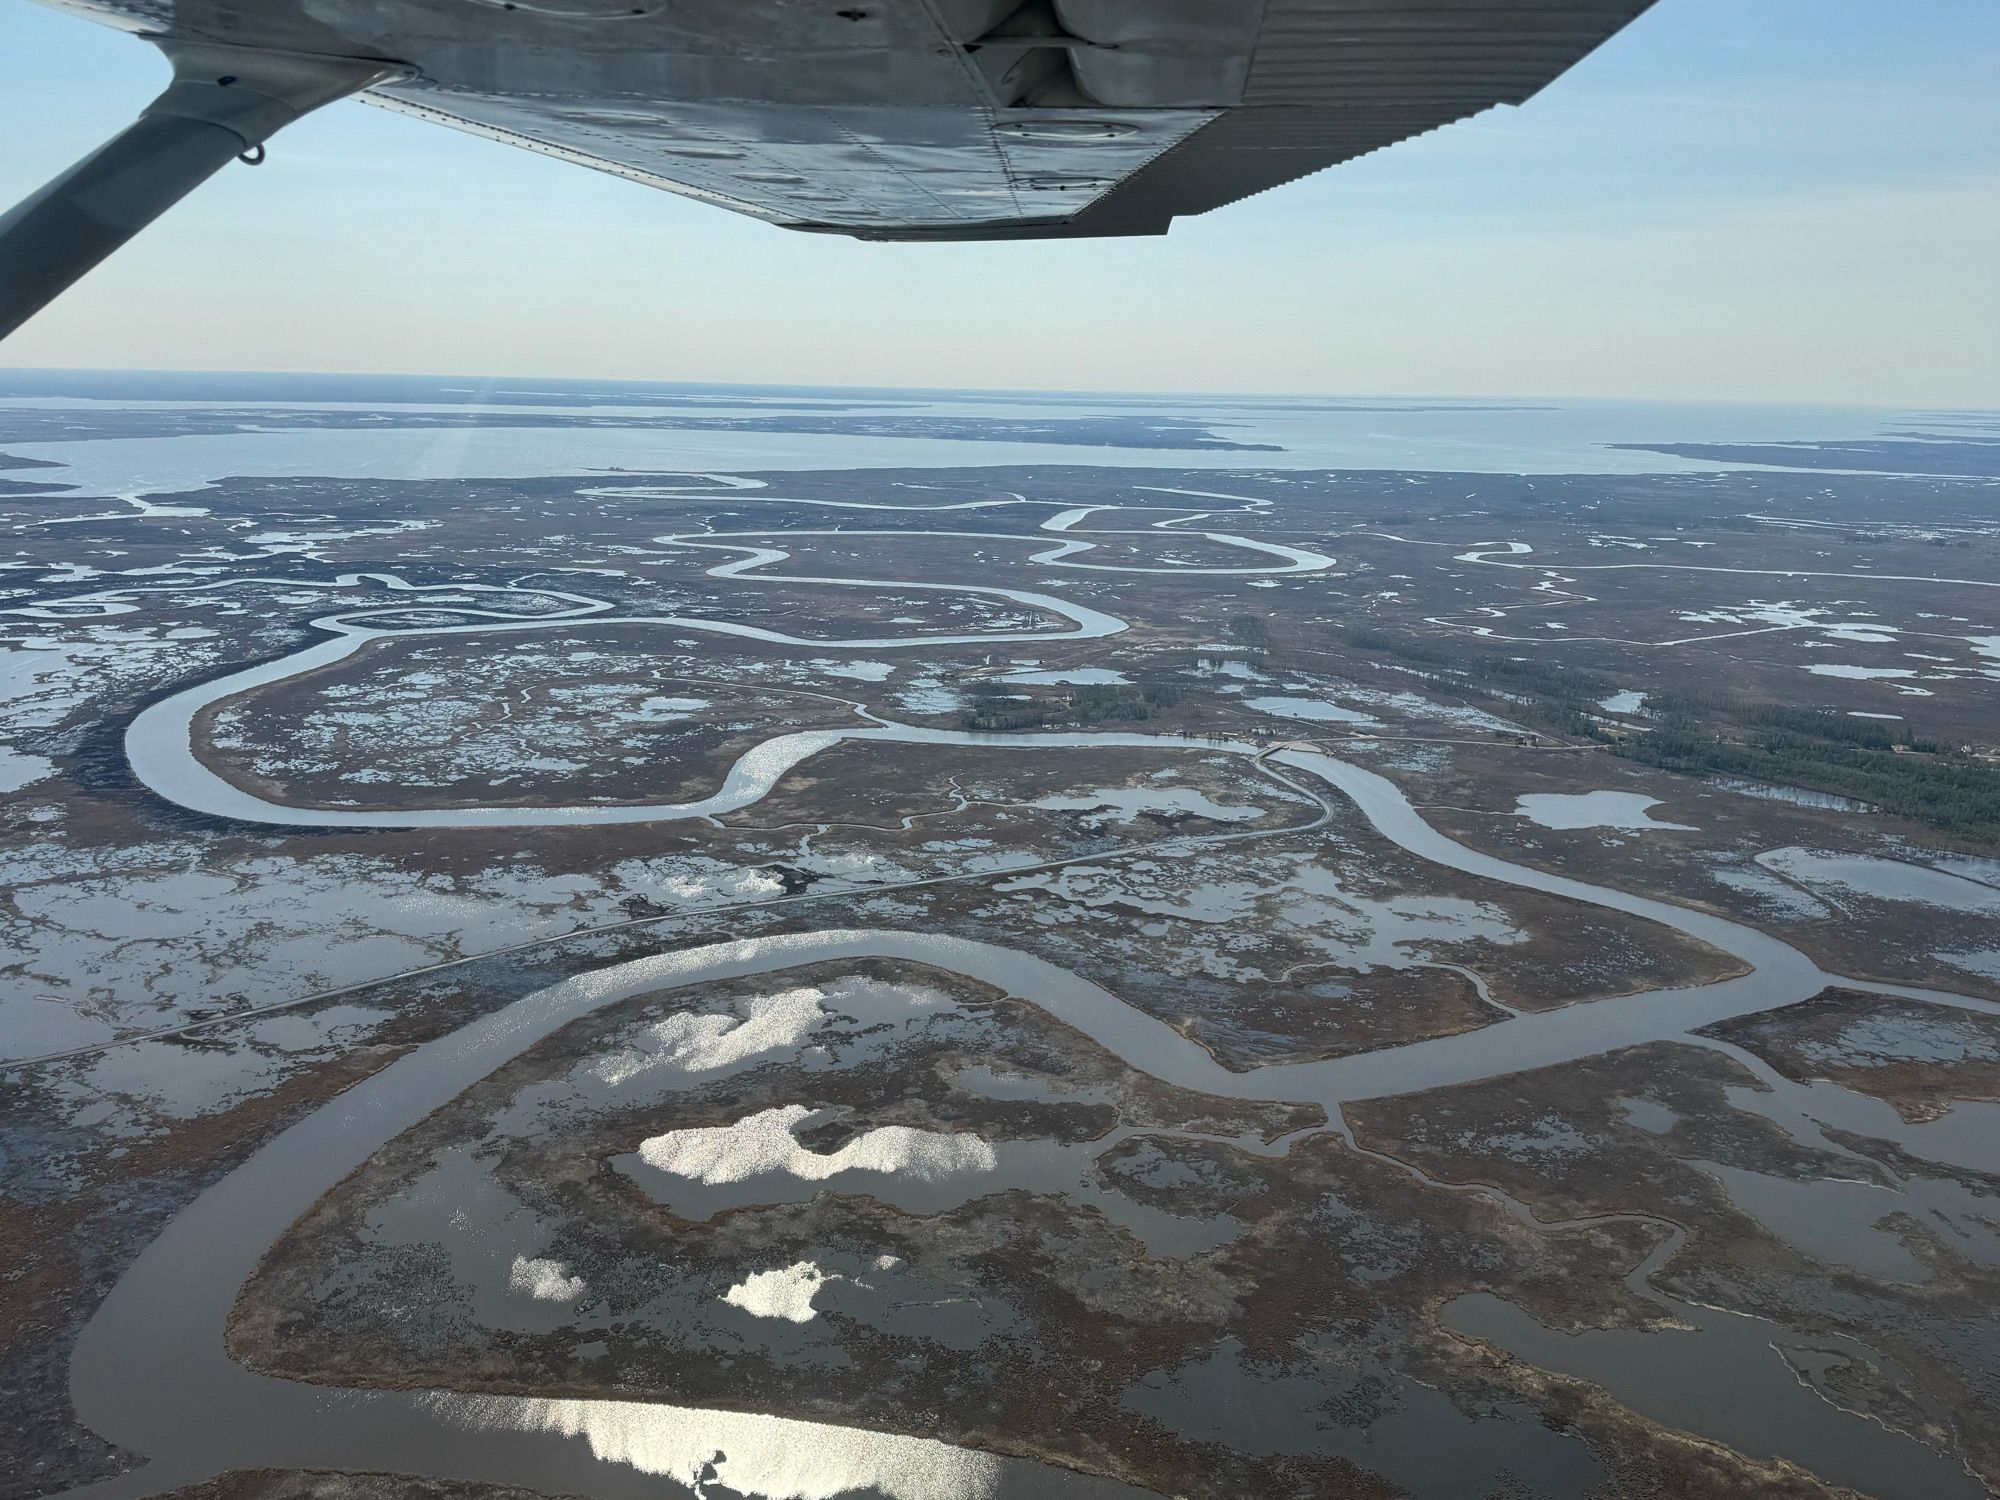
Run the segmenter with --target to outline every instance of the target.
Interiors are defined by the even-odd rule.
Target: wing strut
[[[153,37],[175,67],[172,83],[127,129],[0,218],[0,338],[6,337],[168,208],[235,158],[260,156],[263,143],[279,129],[313,110],[410,69],[384,60],[299,54]]]

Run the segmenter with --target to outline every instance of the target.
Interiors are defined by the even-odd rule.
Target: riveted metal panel
[[[1494,106],[1524,100],[1649,6],[1650,0],[511,0],[51,0],[126,28],[273,49],[405,61],[419,77],[371,91],[370,101],[786,225],[881,238],[955,238],[1163,232],[1174,216],[1205,211]]]

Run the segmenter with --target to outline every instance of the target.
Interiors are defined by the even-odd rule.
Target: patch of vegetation
[[[1232,641],[1252,652],[1259,653],[1268,653],[1271,648],[1272,638],[1268,623],[1264,618],[1254,614],[1244,613],[1233,616],[1228,622],[1227,631]]]
[[[1715,695],[1677,695],[1654,702],[1661,721],[1652,732],[1614,745],[1614,755],[1685,774],[1736,776],[1853,798],[1969,840],[2000,841],[2000,766],[1897,725],[1856,719],[1829,711],[1742,702]]]
[[[1338,628],[1336,636],[1345,647],[1393,656],[1438,670],[1412,674],[1421,682],[1435,690],[1455,696],[1501,703],[1505,716],[1543,732],[1594,739],[1603,737],[1596,719],[1599,701],[1619,690],[1618,684],[1600,675],[1547,660],[1401,637],[1371,625]]]
[[[1604,743],[1615,756],[1666,770],[1703,777],[1730,776],[1847,797],[1969,841],[2000,843],[2000,765],[1961,747],[1945,745],[1903,724],[1856,718],[1832,711],[1750,701],[1719,692],[1650,693],[1650,733],[1629,733],[1604,723],[1597,704],[1619,688],[1611,679],[1557,662],[1401,636],[1362,624],[1336,632],[1345,646],[1437,669],[1414,674],[1435,690],[1500,702],[1507,717],[1542,731]]]
[[[1168,681],[1149,681],[1134,685],[1079,685],[1054,694],[1027,694],[989,678],[968,685],[969,705],[961,718],[961,727],[982,732],[1002,732],[1075,727],[1144,721],[1177,705],[1184,695],[1183,687]]]

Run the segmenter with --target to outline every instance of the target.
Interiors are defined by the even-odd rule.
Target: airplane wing
[[[1652,0],[48,0],[159,42],[176,64],[175,151],[186,157],[194,121],[232,134],[202,137],[212,159],[167,202],[301,112],[346,94],[793,228],[885,241],[1162,234],[1177,216],[1201,213],[1499,105],[1523,102],[1646,9]],[[0,222],[0,283],[35,272],[8,259],[16,212]],[[279,106],[243,109],[247,91]],[[71,241],[92,237],[65,218]]]

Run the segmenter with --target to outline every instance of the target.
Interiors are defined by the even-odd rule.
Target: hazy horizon
[[[653,386],[717,392],[756,391],[978,396],[1156,400],[1180,402],[1218,400],[1242,404],[1280,402],[1441,403],[1504,411],[1508,403],[1765,408],[1780,410],[1929,413],[1960,409],[1982,415],[2000,413],[2000,405],[1960,407],[1949,403],[1790,400],[1765,398],[1669,397],[1525,390],[1487,393],[1440,390],[1371,391],[1341,390],[1219,390],[1190,387],[921,385],[783,380],[708,380],[693,376],[663,378],[553,374],[543,370],[475,371],[444,369],[258,369],[200,366],[0,365],[0,378],[54,376],[222,377],[292,379],[328,378],[352,380],[505,382],[543,381],[582,386]],[[16,396],[12,399],[99,399],[56,396]],[[296,404],[309,398],[274,396],[275,400]]]

